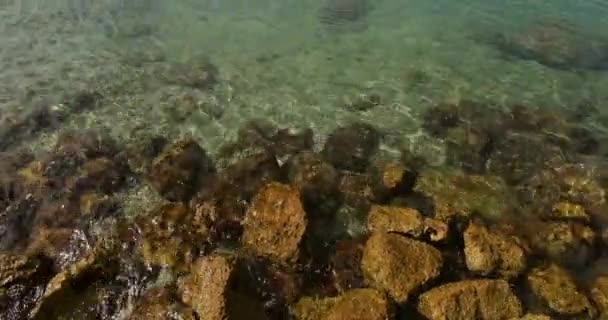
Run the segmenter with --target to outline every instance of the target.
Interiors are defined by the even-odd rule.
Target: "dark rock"
[[[27,196],[20,200],[15,202],[4,209],[0,214],[0,251],[6,251],[14,249],[17,245],[22,244],[26,241],[29,236],[39,205],[39,201],[32,196]]]
[[[298,154],[291,158],[288,164],[288,178],[291,184],[297,187],[302,197],[302,200],[307,212],[313,216],[319,214],[325,217],[327,212],[333,212],[340,201],[340,197],[338,193],[338,174],[335,168],[324,160],[316,153],[306,151]]]
[[[361,266],[361,261],[366,238],[359,238],[357,239],[353,239],[338,241],[335,246],[335,253],[330,257],[332,280],[332,284],[338,292],[343,292],[352,289],[365,287],[365,281]]]
[[[215,167],[213,162],[204,149],[202,149],[194,140],[185,140],[166,147],[162,154],[157,157],[152,164],[148,174],[148,178],[151,184],[160,195],[171,201],[188,201],[193,196],[200,186],[205,184],[205,182],[215,175]]]
[[[357,123],[345,127],[341,127],[335,130],[328,138],[322,152],[323,156],[335,167],[339,169],[361,172],[366,170],[370,162],[370,158],[374,156],[379,147],[381,139],[381,134],[373,126],[362,123]]]

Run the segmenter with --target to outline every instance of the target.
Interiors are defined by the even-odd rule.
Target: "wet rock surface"
[[[405,152],[398,160],[378,151],[383,134],[372,125],[357,123],[337,128],[323,145],[316,146],[312,130],[282,128],[261,120],[246,122],[236,139],[212,157],[192,139],[173,141],[157,136],[126,147],[99,131],[67,132],[58,136],[57,144],[44,154],[10,151],[0,154],[0,313],[8,319],[116,319],[245,319],[402,319],[414,314],[429,319],[594,319],[606,315],[604,273],[598,260],[605,256],[607,227],[605,162],[594,146],[593,133],[583,132],[568,116],[532,110],[520,105],[504,111],[478,102],[464,101],[457,105],[439,105],[427,112],[422,129],[447,143],[448,164],[437,168]],[[125,191],[147,185],[161,197],[151,208],[126,215]],[[200,90],[203,83],[185,82],[179,84]]]
[[[553,311],[565,315],[586,315],[590,317],[594,316],[595,310],[591,303],[584,293],[578,288],[574,280],[565,269],[553,264],[548,266],[534,269],[528,274],[527,279],[528,283],[535,295],[543,301],[543,303]]]
[[[276,183],[271,183],[262,188],[253,200],[251,205],[247,212],[243,222],[244,231],[242,240],[244,247],[253,249],[257,254],[268,256],[275,259],[287,261],[297,257],[299,245],[307,225],[306,214],[300,200],[300,193],[293,187]]]
[[[467,268],[471,271],[484,275],[495,274],[507,278],[512,278],[517,276],[525,270],[526,266],[526,251],[521,240],[515,237],[497,231],[489,230],[486,226],[473,222],[468,226],[463,235],[464,241],[464,251]]]
[[[508,282],[501,280],[469,280],[460,282],[446,284],[430,290],[422,294],[419,299],[418,306],[418,311],[428,319],[502,319],[519,318],[522,314],[522,308],[521,303],[512,291]]]
[[[346,292],[338,297],[319,299],[307,297],[302,298],[293,308],[295,319],[302,320],[324,319],[325,320],[349,319],[364,320],[379,320],[390,319],[391,314],[390,303],[383,294],[373,289],[355,289]]]
[[[361,263],[364,275],[373,286],[388,293],[391,297],[399,303],[405,303],[411,294],[428,282],[439,276],[443,261],[441,253],[430,245],[395,234],[387,233],[375,233],[367,240]]]

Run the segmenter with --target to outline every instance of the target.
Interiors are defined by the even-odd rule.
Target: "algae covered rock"
[[[569,264],[584,264],[592,255],[596,235],[593,229],[583,224],[575,222],[564,222],[550,221],[533,223],[523,227],[526,231],[530,245],[536,252],[549,258]]]
[[[211,176],[215,173],[214,163],[204,150],[194,140],[184,140],[168,146],[164,150],[152,163],[148,174],[148,178],[151,184],[158,193],[165,198],[171,201],[188,201],[194,194],[203,181]]]
[[[517,297],[512,291],[508,282],[501,280],[478,279],[480,280],[467,280],[445,284],[425,292],[420,296],[417,308],[419,312],[429,320],[470,319],[486,320],[495,319],[502,319],[519,318],[523,313],[521,303]]]
[[[291,308],[296,320],[340,320],[344,319],[361,320],[387,320],[392,318],[390,304],[386,297],[381,293],[373,289],[355,289],[344,292],[341,296],[321,299],[314,299],[306,296]]]
[[[246,247],[261,255],[270,257],[277,260],[286,261],[296,258],[299,251],[299,245],[307,225],[306,213],[300,200],[300,193],[294,187],[278,183],[270,183],[261,189],[255,197],[247,211],[243,224],[243,230],[242,244]]]
[[[421,172],[414,187],[415,191],[433,200],[434,206],[434,218],[441,220],[448,220],[456,216],[468,216],[477,213],[487,218],[497,218],[506,213],[514,204],[514,199],[508,186],[500,177],[492,176],[468,175],[458,171],[446,170],[441,171],[430,169]]]
[[[333,166],[339,169],[357,172],[362,172],[366,170],[370,163],[371,157],[375,155],[380,145],[381,135],[373,126],[363,123],[356,123],[348,126],[338,128],[330,134],[325,144],[322,154]]]
[[[596,312],[585,294],[578,289],[573,279],[567,271],[555,264],[533,269],[527,276],[528,285],[534,294],[548,307],[553,311],[560,314],[573,316],[576,315],[584,315],[593,316]]]
[[[526,253],[520,239],[502,233],[498,231],[489,230],[487,227],[479,223],[473,222],[466,228],[463,236],[464,240],[464,250],[466,265],[469,270],[483,275],[496,274],[506,278],[516,277],[526,268]]]
[[[509,54],[525,59],[533,60],[550,67],[565,69],[583,68],[596,69],[608,68],[606,48],[608,45],[604,39],[585,32],[582,28],[567,20],[562,19],[542,18],[529,24],[517,32],[502,35],[496,43],[500,49]]]
[[[174,268],[178,270],[185,267],[191,263],[194,255],[198,252],[206,249],[209,232],[205,224],[196,220],[193,213],[190,208],[184,205],[175,203],[167,203],[156,208],[148,215],[138,217],[137,222],[142,236],[139,242],[138,251],[145,265],[149,267],[156,266],[164,268]]]
[[[385,291],[400,304],[407,301],[411,293],[439,275],[443,260],[440,252],[430,245],[395,234],[378,232],[371,235],[365,246],[361,263],[363,272],[369,283],[374,287]]]
[[[309,151],[304,151],[292,157],[288,165],[288,178],[292,185],[296,187],[301,194],[305,206],[313,208],[317,208],[325,206],[329,202],[333,201],[337,202],[339,197],[338,192],[338,173],[336,169],[319,155]]]

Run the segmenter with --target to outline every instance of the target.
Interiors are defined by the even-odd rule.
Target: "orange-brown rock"
[[[365,246],[361,263],[364,276],[373,287],[386,291],[394,299],[399,303],[403,303],[407,301],[411,293],[439,275],[443,260],[440,252],[428,244],[395,234],[378,232],[371,235]]]
[[[464,249],[466,265],[469,270],[484,275],[496,274],[506,278],[516,277],[526,268],[526,252],[521,244],[521,240],[498,231],[489,230],[487,227],[479,223],[471,222],[463,234],[465,248]]]
[[[587,297],[578,289],[574,280],[567,271],[555,264],[533,269],[527,276],[527,281],[533,293],[549,307],[552,311],[565,315],[582,315],[586,314],[590,316],[595,313],[594,309]]]
[[[373,289],[353,289],[337,297],[318,299],[307,297],[302,298],[292,309],[296,319],[300,320],[386,320],[391,318],[390,311],[390,304],[383,294]]]
[[[297,257],[299,250],[299,245],[307,225],[306,213],[300,200],[300,194],[297,189],[288,185],[272,182],[263,187],[254,198],[243,220],[243,228],[242,244],[247,248],[252,250],[258,254],[282,261],[288,261]]]
[[[200,319],[219,320],[224,320],[227,318],[226,299],[225,295],[230,277],[234,266],[230,258],[218,255],[212,255],[207,257],[199,258],[193,265],[190,274],[180,279],[178,283],[178,291],[183,302],[190,306],[198,315]]]
[[[519,318],[523,314],[521,303],[512,291],[508,282],[501,280],[495,280],[481,279],[479,280],[467,280],[450,283],[434,288],[422,294],[419,298],[418,311],[429,320],[468,319],[482,320]]]

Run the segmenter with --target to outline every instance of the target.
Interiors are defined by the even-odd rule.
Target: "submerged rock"
[[[481,279],[479,280],[468,280],[446,284],[432,289],[424,293],[420,296],[417,308],[419,312],[429,320],[454,319],[476,319],[480,320],[503,319],[519,318],[523,315],[521,303],[517,297],[512,291],[508,282],[501,280],[495,280]]]
[[[535,268],[528,274],[527,279],[529,285],[533,293],[545,304],[553,311],[563,315],[585,315],[593,317],[596,312],[587,297],[578,289],[572,277],[564,269],[554,264],[543,267]]]
[[[428,244],[395,234],[387,233],[375,233],[370,236],[365,246],[361,263],[364,274],[366,278],[372,286],[385,291],[400,304],[406,302],[411,294],[439,275],[443,261],[441,252]]]
[[[357,172],[364,172],[370,164],[371,157],[375,155],[380,145],[381,135],[373,126],[363,123],[357,123],[347,126],[338,128],[331,133],[326,142],[322,153],[325,158],[329,162],[335,167],[339,169]]]
[[[499,36],[495,43],[505,52],[520,58],[533,60],[550,67],[568,69],[580,68],[601,69],[608,67],[608,43],[605,39],[589,34],[577,26],[566,20],[550,19],[545,18],[535,21],[518,32]]]
[[[246,214],[243,225],[244,230],[242,240],[243,245],[257,253],[281,261],[289,261],[297,257],[301,240],[307,225],[306,213],[300,200],[300,193],[293,187],[277,183],[270,183],[261,189],[254,198]]]
[[[413,190],[433,200],[434,204],[434,218],[441,220],[448,220],[455,216],[467,216],[476,213],[490,219],[500,217],[509,211],[515,202],[511,195],[510,189],[500,177],[492,176],[468,175],[458,171],[428,169],[421,172]]]
[[[593,248],[595,244],[595,232],[589,227],[579,223],[574,222],[570,223],[566,222],[535,222],[530,221],[527,225],[522,225],[523,230],[528,239],[532,248],[537,253],[554,260],[571,265],[577,266],[584,265],[594,256]]]
[[[465,231],[463,236],[464,240],[464,250],[466,265],[469,270],[486,276],[492,274],[496,274],[506,278],[512,278],[518,276],[526,267],[526,252],[522,244],[521,240],[503,233],[496,231],[490,230],[486,227],[476,222],[471,222]]]
[[[156,158],[152,164],[148,174],[148,178],[151,184],[158,193],[165,198],[171,201],[188,201],[198,189],[199,186],[215,174],[215,167],[213,162],[204,149],[202,149],[194,140],[185,140],[166,147],[164,151]]]
[[[345,292],[341,295],[337,297],[318,299],[307,297],[302,298],[292,309],[296,320],[340,320],[344,319],[361,320],[387,320],[392,318],[390,303],[383,294],[373,289],[354,289]]]
[[[348,30],[362,30],[366,28],[366,18],[371,7],[368,0],[327,0],[326,2],[319,11],[318,16],[321,23],[333,30],[344,30],[345,27]]]

